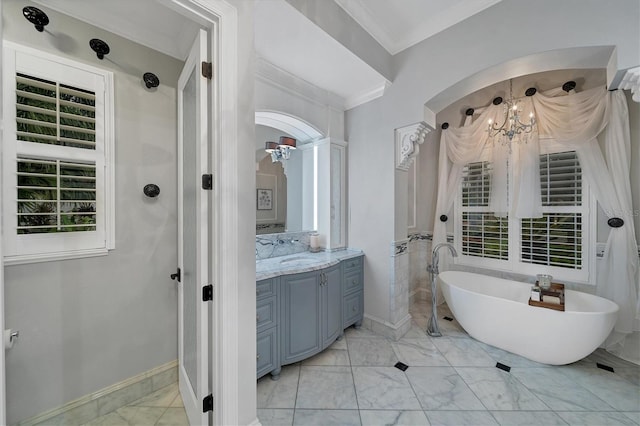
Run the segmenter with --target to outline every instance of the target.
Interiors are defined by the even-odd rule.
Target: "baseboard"
[[[367,314],[365,312],[363,320],[363,326],[368,329],[374,332],[390,338],[394,340],[398,340],[406,334],[411,327],[411,316],[408,314],[396,324],[392,324],[388,322]]]
[[[116,410],[132,402],[156,391],[177,381],[177,359],[162,365],[77,399],[28,419],[18,422],[18,426],[31,426],[57,424],[83,424]]]

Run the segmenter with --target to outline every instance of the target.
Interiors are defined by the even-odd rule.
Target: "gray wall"
[[[584,46],[613,45],[617,47],[618,67],[624,69],[640,64],[640,31],[638,20],[640,5],[637,0],[618,0],[607,2],[591,0],[542,0],[534,2],[523,0],[505,0],[398,54],[393,57],[395,80],[383,97],[348,111],[346,115],[346,138],[349,142],[349,207],[351,212],[349,226],[349,245],[363,249],[367,256],[365,267],[365,313],[384,320],[389,320],[390,242],[406,237],[406,227],[396,226],[396,222],[406,222],[406,207],[397,211],[392,207],[396,199],[394,191],[393,144],[393,129],[424,120],[424,103],[454,84],[482,70],[516,58],[557,49]]]
[[[115,73],[116,175],[116,249],[102,257],[5,267],[6,325],[20,331],[20,341],[7,354],[7,407],[9,424],[32,416],[177,358],[177,294],[175,285],[169,278],[177,263],[176,158],[176,84],[181,62],[38,5],[52,20],[45,33],[38,33],[21,15],[21,10],[28,2],[11,0],[3,3],[4,38],[13,41],[111,70]],[[95,36],[110,43],[112,51],[103,61],[98,61],[87,42]],[[146,70],[158,74],[161,84],[155,93],[143,88],[141,77]],[[157,183],[162,190],[158,199],[149,199],[141,193],[146,183]]]

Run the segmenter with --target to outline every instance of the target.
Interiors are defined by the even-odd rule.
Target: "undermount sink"
[[[280,264],[291,264],[289,263],[303,264],[316,262],[316,260],[312,258],[300,256],[296,256],[296,257],[287,258],[280,261]]]

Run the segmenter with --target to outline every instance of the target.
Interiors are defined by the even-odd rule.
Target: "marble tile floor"
[[[364,329],[348,329],[344,338],[313,358],[283,368],[280,381],[272,381],[268,375],[258,381],[258,416],[263,426],[288,425],[501,425],[640,425],[640,367],[599,350],[583,360],[567,366],[550,366],[537,363],[479,342],[469,337],[456,321],[439,321],[444,337],[432,338],[425,334],[428,317],[427,302],[411,305],[413,321],[411,330],[400,341],[393,341]],[[440,306],[439,317],[453,316],[445,306]],[[510,373],[496,368],[497,361],[511,367]],[[410,367],[404,372],[394,367],[399,360]],[[614,373],[597,368],[598,362],[614,368]]]
[[[123,426],[127,425],[144,426],[150,426],[154,425],[161,426],[189,426],[188,420],[178,388],[178,384],[174,383],[127,405],[117,410],[97,418],[90,422],[85,424],[85,426]]]

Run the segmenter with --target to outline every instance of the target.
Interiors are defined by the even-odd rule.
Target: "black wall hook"
[[[102,60],[106,54],[110,53],[110,49],[108,44],[105,42],[99,39],[91,39],[89,43],[89,44],[91,48],[97,55],[98,59]]]
[[[148,89],[155,88],[159,86],[160,82],[157,76],[154,74],[150,72],[146,72],[143,76],[143,80],[145,84]]]
[[[44,31],[44,27],[49,24],[49,19],[45,12],[35,7],[31,6],[23,7],[23,15],[28,21],[34,25],[37,31],[42,32]]]
[[[144,194],[148,197],[153,198],[157,197],[160,193],[160,189],[157,185],[153,184],[148,184],[144,186],[143,190]]]

